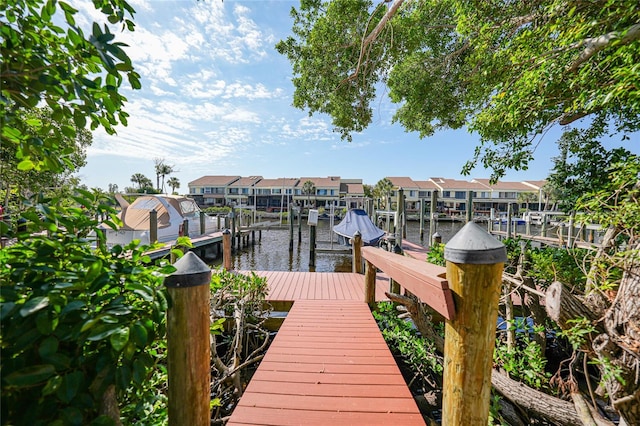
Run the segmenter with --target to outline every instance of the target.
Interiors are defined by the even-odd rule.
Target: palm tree
[[[390,207],[390,199],[391,193],[394,187],[391,181],[387,178],[383,178],[377,182],[374,189],[379,197],[384,199],[385,203],[385,207],[388,211]]]
[[[176,188],[178,188],[180,187],[180,183],[179,179],[175,177],[172,177],[167,180],[167,185],[172,188],[172,193],[175,193]]]
[[[139,190],[140,190],[151,180],[141,173],[135,173],[130,178],[131,182],[137,185]]]
[[[167,164],[164,159],[156,158],[154,161],[154,166],[156,174],[156,180],[157,178],[156,185],[158,191],[164,192],[165,176],[169,175],[175,172],[175,166]],[[160,177],[162,177],[162,185],[160,185]]]
[[[315,185],[312,180],[308,180],[303,183],[302,189],[302,193],[307,195],[308,201],[308,207],[310,204],[310,195],[313,194],[315,195],[316,189]]]

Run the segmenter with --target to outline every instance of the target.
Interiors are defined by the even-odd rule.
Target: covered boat
[[[139,240],[143,244],[150,244],[150,212],[154,209],[157,213],[157,237],[159,242],[165,242],[174,240],[183,235],[183,223],[185,219],[189,220],[190,225],[190,234],[194,235],[199,226],[200,209],[194,200],[186,197],[160,194],[147,194],[139,196],[130,204],[119,193],[115,196],[122,209],[119,216],[123,223],[122,227],[116,230],[103,226],[108,245],[125,245],[134,240]]]
[[[337,225],[333,227],[333,231],[338,235],[339,242],[346,245],[349,245],[349,241],[358,230],[362,237],[363,244],[368,245],[376,245],[385,232],[374,224],[365,211],[361,209],[350,209],[347,213],[342,221]]]

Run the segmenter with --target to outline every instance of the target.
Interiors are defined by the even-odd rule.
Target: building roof
[[[299,180],[298,186],[302,187],[306,181],[312,181],[316,189],[325,188],[339,188],[340,184],[340,177],[301,177]]]
[[[418,185],[411,178],[407,177],[387,177],[388,180],[392,183],[395,188],[401,188],[405,189],[410,188],[418,188]]]
[[[364,194],[364,187],[362,183],[342,183],[340,186],[340,192],[346,194],[347,196],[352,195],[359,195],[363,196]]]
[[[492,185],[489,179],[474,179],[473,182],[476,182],[486,187],[493,190],[512,191],[530,191],[534,188],[521,182],[511,182],[499,181]]]
[[[254,187],[261,188],[290,188],[295,186],[300,180],[296,178],[278,178],[276,179],[263,179],[256,183]]]
[[[428,180],[426,181],[414,181],[420,190],[437,190],[440,188],[433,182]]]
[[[254,185],[258,182],[262,180],[264,178],[261,176],[253,176],[249,177],[242,177],[238,180],[234,182],[229,186],[233,187],[249,187]]]
[[[189,186],[226,186],[231,184],[241,178],[240,176],[225,176],[218,175],[214,176],[204,176],[197,179],[188,183]]]
[[[547,183],[547,181],[545,180],[536,180],[534,181],[523,181],[522,183],[526,185],[530,186],[536,190],[539,190],[543,188]]]
[[[477,182],[452,179],[438,178],[430,178],[430,181],[434,182],[441,190],[479,190],[486,189],[487,187]]]

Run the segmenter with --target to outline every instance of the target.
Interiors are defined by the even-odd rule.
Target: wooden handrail
[[[446,268],[415,259],[372,247],[362,247],[362,256],[367,262],[367,269],[371,269],[372,265],[381,270],[387,275],[447,319],[451,320],[455,318],[455,306],[453,296],[446,278]],[[375,273],[365,273],[366,287],[375,287]],[[373,277],[373,283],[371,283],[371,277]]]

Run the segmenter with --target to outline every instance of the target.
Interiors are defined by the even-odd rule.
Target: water
[[[233,256],[233,269],[238,270],[302,271],[329,272],[352,272],[351,254],[321,253],[316,252],[316,264],[315,269],[309,266],[309,227],[303,222],[301,231],[302,239],[299,245],[298,240],[298,227],[297,222],[294,227],[294,249],[290,253],[289,248],[290,233],[289,228],[264,230],[260,242],[256,231],[256,244],[244,248]],[[320,220],[316,231],[317,249],[345,249],[346,247],[338,244],[335,235],[330,230],[330,222],[326,220]],[[428,248],[428,222],[425,223],[424,240],[420,241],[419,232],[419,222],[410,220],[407,224],[407,240]],[[442,237],[443,244],[447,242],[465,224],[460,222],[439,222],[436,230]],[[221,264],[222,260],[218,259],[212,263],[216,266]],[[333,237],[333,246],[330,244]]]

